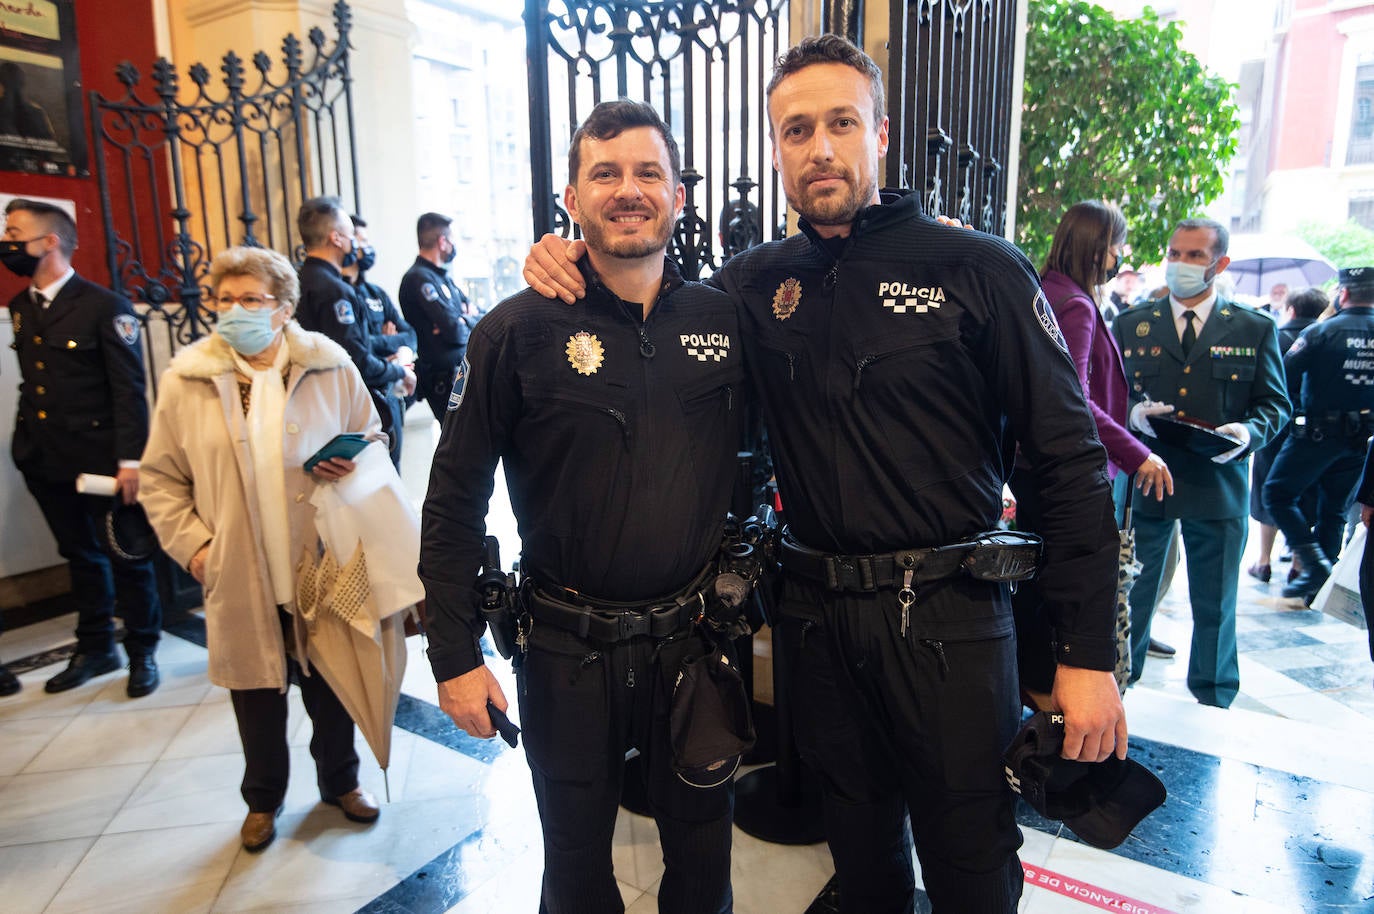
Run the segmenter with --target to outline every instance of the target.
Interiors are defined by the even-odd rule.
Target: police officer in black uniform
[[[1002,491],[1017,444],[1037,469],[1045,509],[1045,557],[1039,574],[1056,638],[1055,704],[1067,718],[1066,757],[1095,762],[1126,751],[1126,723],[1115,681],[1114,597],[1119,543],[1101,444],[1066,347],[1032,266],[1011,245],[989,235],[941,226],[922,214],[918,196],[878,193],[877,178],[887,139],[882,71],[862,51],[836,35],[805,39],[782,58],[767,91],[776,158],[790,205],[802,215],[800,234],[738,253],[710,280],[732,294],[740,313],[752,380],[763,401],[789,537],[784,540],[780,635],[789,659],[798,748],[823,782],[827,834],[845,914],[893,914],[915,910],[911,839],[914,835],[925,887],[936,912],[1011,914],[1021,894],[1020,838],[1000,756],[1018,728],[1020,707],[1009,586],[963,573],[974,540],[1000,520]],[[525,272],[538,290],[572,299],[579,284],[557,272],[568,256],[547,236]]]
[[[446,268],[456,257],[456,248],[452,242],[449,218],[429,211],[417,219],[417,239],[419,251],[415,262],[402,278],[398,296],[402,312],[415,331],[418,343],[417,356],[418,396],[428,402],[436,418],[442,422],[457,369],[463,360],[470,331],[475,319],[469,312],[467,299],[450,278]]]
[[[76,275],[69,262],[77,243],[75,222],[64,211],[44,202],[16,199],[9,204],[0,261],[18,275],[32,277],[31,285],[9,303],[23,381],[11,453],[70,567],[73,607],[77,612],[77,646],[67,668],[47,681],[46,692],[62,692],[121,666],[114,648],[114,614],[124,619],[130,673],[126,691],[131,698],[154,692],[160,680],[154,655],[160,635],[161,611],[152,562],[127,560],[112,550],[106,535],[106,517],[116,498],[77,493],[76,478],[82,473],[117,477],[117,497],[125,504],[136,503],[139,477],[138,462],[147,438],[149,418],[141,344],[141,325],[129,301]]]
[[[397,384],[408,394],[415,389],[415,374],[403,365],[380,358],[374,354],[369,326],[364,313],[366,309],[355,290],[343,277],[341,267],[356,265],[358,254],[352,222],[338,197],[324,196],[304,201],[298,214],[298,227],[307,255],[299,270],[300,296],[295,319],[305,329],[324,333],[346,350],[375,400],[385,398]]]
[[[655,111],[642,103],[621,100],[597,105],[572,140],[566,205],[589,241],[588,298],[572,309],[527,290],[497,306],[473,331],[467,365],[453,389],[424,507],[420,573],[426,587],[430,658],[444,710],[471,736],[493,736],[487,701],[503,711],[508,705],[477,644],[484,627],[473,583],[482,560],[482,534],[497,461],[502,460],[523,543],[524,604],[529,614],[518,681],[521,721],[544,833],[545,865],[540,911],[549,914],[602,914],[623,910],[610,855],[626,750],[635,746],[645,759],[648,801],[658,824],[666,868],[657,901],[664,914],[711,914],[731,911],[730,868],[732,780],[709,787],[692,787],[669,770],[667,700],[684,656],[700,640],[689,633],[712,580],[734,473],[743,367],[730,298],[696,283],[686,283],[663,253],[684,200],[675,142]]]
[[[414,331],[405,320],[387,292],[380,286],[368,280],[367,274],[376,262],[376,250],[371,242],[366,221],[355,214],[350,214],[358,255],[356,263],[340,268],[344,278],[354,287],[356,295],[363,306],[362,313],[367,325],[372,353],[381,359],[409,367],[414,365],[416,340]],[[383,428],[390,440],[390,456],[399,471],[406,408],[411,399],[398,395],[394,386],[374,395],[374,402],[383,420]]]
[[[1296,558],[1302,561],[1302,572],[1282,590],[1283,596],[1311,600],[1325,581],[1340,550],[1345,521],[1363,465],[1367,441],[1374,430],[1374,266],[1340,270],[1339,313],[1304,330],[1284,357],[1289,397],[1297,407],[1288,438],[1274,462],[1264,486],[1264,502]],[[1299,504],[1303,491],[1315,482],[1319,489],[1315,530],[1308,524]]]

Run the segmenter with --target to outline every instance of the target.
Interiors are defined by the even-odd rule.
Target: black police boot
[[[1292,545],[1293,552],[1302,565],[1302,572],[1282,589],[1282,595],[1289,598],[1296,597],[1309,601],[1314,597],[1331,573],[1332,567],[1320,546],[1315,543]]]
[[[129,675],[126,690],[128,697],[133,698],[145,697],[155,691],[160,683],[160,678],[158,668],[152,652],[130,652]]]
[[[6,697],[18,693],[22,688],[22,684],[16,675],[1,663],[0,665],[0,697]]]
[[[119,658],[114,650],[101,653],[78,652],[72,655],[67,668],[49,679],[45,685],[45,691],[49,693],[59,693],[81,685],[91,678],[117,670],[120,666]]]

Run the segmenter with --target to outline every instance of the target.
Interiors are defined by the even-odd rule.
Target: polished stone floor
[[[534,912],[537,907],[541,838],[522,752],[461,735],[440,714],[420,639],[413,638],[386,781],[360,738],[364,786],[391,800],[371,827],[350,823],[315,795],[308,748],[309,724],[293,689],[291,731],[294,777],[274,845],[257,856],[239,848],[241,755],[227,693],[207,682],[203,628],[194,617],[169,631],[159,652],[164,679],[154,696],[127,700],[122,673],[106,675],[66,694],[46,695],[41,683],[59,667],[74,624],[69,615],[4,633],[0,654],[22,676],[24,691],[0,702],[0,912],[414,912]],[[1171,797],[1113,853],[1089,848],[1060,826],[1021,809],[1027,882],[1023,912],[1275,912],[1374,911],[1374,671],[1363,630],[1277,597],[1278,586],[1241,582],[1242,695],[1230,711],[1197,706],[1183,684],[1190,625],[1181,575],[1156,622],[1156,636],[1181,648],[1179,658],[1149,661],[1141,684],[1127,695],[1133,756],[1159,773]],[[823,845],[780,847],[735,831],[734,886],[738,914],[824,914],[835,910],[830,859]],[[629,913],[653,914],[662,866],[652,821],[623,812],[615,835],[614,866]],[[405,478],[417,498],[422,493],[433,429],[421,407],[409,416]],[[507,506],[495,505],[491,523],[511,556],[516,544]]]

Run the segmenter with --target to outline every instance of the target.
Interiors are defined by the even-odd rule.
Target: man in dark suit
[[[1212,220],[1192,219],[1179,223],[1167,247],[1166,278],[1170,296],[1143,303],[1122,313],[1114,325],[1134,403],[1129,423],[1169,465],[1174,475],[1174,493],[1159,501],[1143,498],[1134,509],[1137,555],[1144,568],[1131,593],[1133,679],[1139,679],[1146,660],[1151,621],[1168,544],[1180,527],[1187,564],[1193,624],[1187,684],[1200,703],[1228,708],[1240,689],[1235,620],[1240,563],[1248,530],[1248,455],[1274,437],[1288,420],[1290,411],[1274,322],[1263,314],[1217,297],[1214,280],[1228,265],[1229,231]],[[1235,441],[1235,446],[1211,458],[1158,439],[1149,418],[1170,414],[1211,424]]]
[[[161,628],[161,610],[151,561],[128,561],[111,549],[105,534],[106,516],[118,498],[127,505],[136,503],[139,481],[139,460],[147,437],[149,417],[141,344],[141,324],[129,301],[76,275],[69,262],[77,243],[75,222],[63,210],[42,202],[17,199],[9,203],[0,260],[12,273],[31,278],[31,285],[9,303],[23,381],[11,453],[71,569],[72,603],[78,614],[76,650],[67,667],[45,683],[47,692],[62,692],[121,666],[114,648],[114,614],[124,618],[130,673],[126,690],[130,697],[143,697],[157,688],[159,677],[154,655]],[[115,497],[77,493],[75,480],[82,473],[116,477]]]

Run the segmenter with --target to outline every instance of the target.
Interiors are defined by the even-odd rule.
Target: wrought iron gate
[[[923,193],[927,213],[946,213],[989,233],[1002,234],[1005,225],[1008,159],[1014,84],[1018,0],[891,0],[889,28],[889,138],[886,185],[896,187],[911,187]]]
[[[112,100],[92,91],[90,101],[95,159],[107,240],[107,260],[114,290],[132,299],[150,332],[155,319],[165,323],[165,334],[148,334],[150,366],[205,331],[205,315],[200,308],[209,261],[218,250],[237,244],[267,246],[293,256],[299,244],[294,218],[301,201],[317,194],[338,193],[355,210],[359,204],[348,38],[352,11],[340,0],[332,7],[336,35],[331,49],[322,28],[310,30],[307,49],[293,34],[282,40],[280,69],[268,53],[258,50],[247,63],[231,50],[221,59],[222,88],[213,86],[211,70],[199,62],[186,69],[193,89],[183,100],[177,70],[171,62],[159,58],[152,67],[152,100],[140,95],[141,73],[126,61],[117,70],[126,95]]]
[[[627,97],[648,102],[659,110],[680,142],[686,203],[669,250],[687,277],[698,278],[719,265],[723,252],[739,250],[784,232],[785,200],[771,166],[763,93],[777,55],[788,46],[787,0],[623,2],[619,0],[525,0],[530,96],[531,155],[535,235],[557,231],[566,236],[574,229],[558,198],[564,184],[567,147],[572,131],[593,106],[604,99]]]

